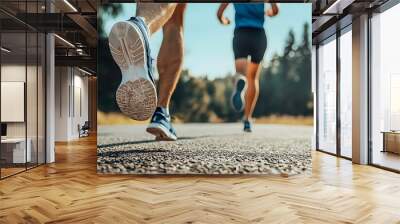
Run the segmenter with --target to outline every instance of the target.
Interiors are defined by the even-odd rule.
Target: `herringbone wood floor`
[[[57,163],[43,166],[19,175],[0,181],[0,223],[178,223],[374,223],[400,223],[400,175],[371,167],[354,165],[348,161],[317,152],[313,153],[313,174],[309,176],[280,177],[262,176],[208,177],[176,177],[105,176],[96,174],[96,147],[95,138],[91,137],[78,142],[57,145]]]

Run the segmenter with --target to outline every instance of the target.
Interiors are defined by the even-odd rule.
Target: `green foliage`
[[[189,120],[199,122],[207,122],[210,116],[209,110],[208,106],[210,102],[210,96],[208,92],[207,80],[203,78],[196,78],[190,75],[188,71],[184,70],[181,74],[179,82],[173,96],[171,104],[171,109],[174,115],[185,121]]]
[[[99,38],[98,45],[98,62],[97,66],[98,72],[98,110],[105,112],[109,112],[120,111],[116,103],[115,93],[121,81],[121,73],[119,68],[111,56],[107,39],[103,38]]]
[[[104,38],[106,35],[104,29],[104,19],[107,19],[109,15],[111,17],[116,17],[122,10],[122,5],[119,3],[114,3],[112,4],[105,4],[100,7],[99,15],[103,15],[98,17],[98,32],[100,35],[100,36]]]
[[[255,116],[263,116],[271,114],[304,115],[311,115],[313,110],[313,100],[311,90],[311,49],[308,32],[309,26],[305,23],[303,30],[303,38],[298,47],[294,45],[295,41],[294,36],[292,31],[290,31],[287,39],[283,56],[275,55],[267,68],[262,71],[260,82],[260,96],[255,111]]]
[[[188,70],[183,70],[176,89],[171,100],[171,110],[173,115],[179,119],[188,122],[198,122],[221,121],[219,120],[228,121],[235,121],[239,116],[231,109],[230,102],[230,98],[233,88],[233,77],[229,75],[221,79],[209,80],[205,77],[200,78],[190,75]]]

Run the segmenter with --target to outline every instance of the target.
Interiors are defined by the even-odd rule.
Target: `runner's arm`
[[[266,15],[270,17],[276,16],[279,12],[279,9],[277,4],[275,3],[271,3],[271,8],[270,8],[266,11]]]
[[[218,9],[217,13],[217,17],[221,24],[226,25],[230,24],[230,20],[223,15],[223,14],[225,10],[229,4],[230,3],[221,3]]]

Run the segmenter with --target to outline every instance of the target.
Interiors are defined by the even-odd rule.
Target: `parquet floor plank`
[[[43,166],[4,180],[0,181],[0,223],[174,223],[375,223],[400,223],[400,175],[372,167],[355,165],[348,161],[318,152],[313,152],[313,172],[309,175],[300,175],[287,178],[276,176],[236,176],[232,177],[186,176],[150,177],[126,175],[102,175],[96,173],[96,138],[90,137],[67,144],[57,144],[56,163]]]

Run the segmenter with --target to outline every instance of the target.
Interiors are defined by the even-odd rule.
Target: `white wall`
[[[55,70],[55,141],[67,141],[69,137],[68,132],[69,134],[69,126],[68,122],[69,112],[69,97],[68,92],[69,94],[69,89],[70,77],[68,71],[69,71],[67,67],[56,67]]]
[[[11,81],[26,82],[25,77],[26,73],[26,69],[25,65],[12,64],[14,65],[8,64],[10,65],[2,65],[1,68],[1,81],[6,81],[4,82]],[[25,122],[9,122],[11,123],[7,123],[7,136],[10,137],[25,137],[25,126],[26,126]],[[7,110],[7,108],[1,108],[1,110]],[[28,66],[28,70],[31,69]]]
[[[72,98],[75,102],[71,102],[71,105],[75,105],[71,108],[72,114],[71,125],[72,129],[71,132],[72,138],[76,138],[79,137],[78,126],[79,125],[83,126],[82,125],[86,122],[84,121],[88,121],[88,78],[82,76],[82,73],[75,69],[74,72],[74,79],[73,84],[74,88],[71,88],[74,90],[72,94],[73,94]]]
[[[8,110],[21,110],[17,113],[22,113],[22,122],[5,122],[7,125],[7,137],[12,138],[24,138],[26,135],[29,140],[29,148],[31,149],[32,161],[35,162],[38,157],[40,163],[44,163],[44,152],[45,148],[44,135],[45,134],[44,127],[45,123],[44,116],[44,92],[43,85],[44,87],[42,68],[30,65],[26,66],[23,64],[3,64],[1,67],[1,82],[22,82],[26,85],[26,105],[25,107],[25,99],[21,108],[1,107],[2,112],[15,113],[18,111],[6,111]],[[24,95],[25,89],[21,89],[20,94]],[[24,117],[26,111],[26,121]],[[2,95],[2,98],[7,96]]]
[[[78,125],[83,125],[85,121],[88,121],[88,78],[84,76],[80,71],[75,68],[69,67],[56,67],[56,75],[55,108],[55,122],[56,126],[55,141],[68,141],[79,138]]]
[[[2,65],[1,68],[1,81],[12,81],[25,82],[25,76],[26,72],[25,69],[26,69],[25,65],[20,65],[17,64],[13,65]],[[13,122],[11,123],[7,123],[7,137],[25,137],[25,122]],[[5,110],[8,108],[1,108],[1,110]]]

